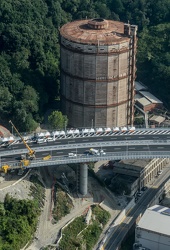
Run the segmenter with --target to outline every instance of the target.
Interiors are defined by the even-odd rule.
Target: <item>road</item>
[[[165,168],[162,174],[159,178],[155,180],[154,185],[152,186],[146,191],[144,193],[140,198],[136,205],[135,206],[129,213],[127,217],[122,221],[123,222],[115,227],[114,227],[113,231],[111,231],[105,244],[105,248],[103,249],[108,250],[119,249],[124,238],[128,231],[132,226],[135,222],[139,215],[144,213],[148,206],[149,206],[150,202],[157,193],[158,191],[162,186],[169,178],[170,174],[170,167],[167,168]]]
[[[105,160],[107,160],[112,156],[116,157],[116,159],[121,156],[121,152],[124,158],[129,155],[133,155],[137,157],[141,157],[139,155],[137,156],[137,152],[147,156],[148,157],[152,157],[154,153],[164,154],[168,155],[169,153],[170,137],[169,133],[169,129],[165,134],[124,134],[116,135],[118,134],[110,135],[100,135],[81,137],[59,138],[53,142],[47,142],[40,144],[35,143],[31,142],[29,146],[36,151],[36,157],[41,159],[44,155],[51,154],[53,158],[56,157],[67,157],[69,162],[68,153],[77,153],[77,163],[79,157],[85,156],[84,152],[89,149],[91,145],[95,145],[95,148],[102,149],[106,152]],[[1,163],[5,164],[16,159],[23,152],[28,152],[24,145],[21,143],[11,145],[9,148],[0,147],[0,151]],[[102,160],[101,158],[97,160]],[[159,154],[158,157],[161,157]],[[162,157],[166,157],[164,155]],[[156,155],[153,156],[156,157]]]

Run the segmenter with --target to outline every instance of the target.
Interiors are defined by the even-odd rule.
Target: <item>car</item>
[[[141,190],[144,191],[148,188],[145,186],[144,187],[143,186]]]
[[[106,152],[105,154],[104,150],[101,149],[100,152],[101,155],[106,155]]]
[[[143,192],[141,191],[140,190],[137,194],[138,197],[142,196]]]
[[[39,143],[37,144],[42,143],[43,143],[47,141],[43,138],[39,138],[36,140],[36,143]]]
[[[138,197],[136,197],[135,200],[136,203],[138,201]]]
[[[45,140],[48,142],[54,141],[54,138],[53,137],[49,137]]]
[[[73,153],[68,153],[68,157],[77,157],[77,154]]]
[[[159,170],[157,174],[160,175],[164,172],[161,170],[160,172]]]

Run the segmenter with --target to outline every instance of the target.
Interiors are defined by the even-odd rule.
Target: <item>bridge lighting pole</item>
[[[128,142],[126,138],[126,154],[128,157]]]
[[[92,129],[93,127],[93,118],[92,120]]]
[[[66,122],[67,124],[66,120],[64,124],[65,131],[66,133]]]

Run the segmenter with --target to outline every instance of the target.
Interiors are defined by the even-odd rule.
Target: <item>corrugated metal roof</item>
[[[162,213],[163,212],[168,209],[167,207],[159,206],[160,205],[156,205],[147,209],[138,223],[138,226],[141,228],[154,232],[170,236],[170,231],[169,227],[170,223],[170,216]]]
[[[137,103],[138,101],[142,106],[146,106],[151,104],[151,101],[150,101],[144,97],[143,97],[139,99],[137,99]]]
[[[165,121],[165,117],[159,116],[153,115],[155,116],[152,116],[149,120],[154,122],[163,123],[161,122]]]
[[[147,90],[147,88],[143,83],[135,81],[135,88],[137,91],[146,90]]]
[[[150,102],[154,103],[158,103],[162,104],[162,101],[161,101],[149,92],[147,91],[140,91],[138,92],[150,101]]]
[[[124,23],[116,21],[100,19],[102,21],[98,22],[91,22],[96,19],[92,19],[94,20],[80,20],[71,22],[66,24],[61,27],[60,32],[61,36],[71,41],[72,41],[85,44],[95,44],[105,45],[118,44],[123,42],[121,41],[129,41],[130,38],[129,38],[124,35]],[[98,24],[100,28],[95,28],[97,27]],[[103,27],[102,25],[103,22]]]

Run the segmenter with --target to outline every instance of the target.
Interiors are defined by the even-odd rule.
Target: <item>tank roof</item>
[[[116,21],[111,20],[107,20],[100,18],[95,18],[97,19],[83,20],[79,20],[68,23],[62,26],[60,30],[60,35],[62,36],[66,39],[70,41],[71,41],[84,44],[93,44],[98,45],[96,44],[105,45],[118,44],[128,40],[130,39],[128,37],[124,35],[124,23]]]

